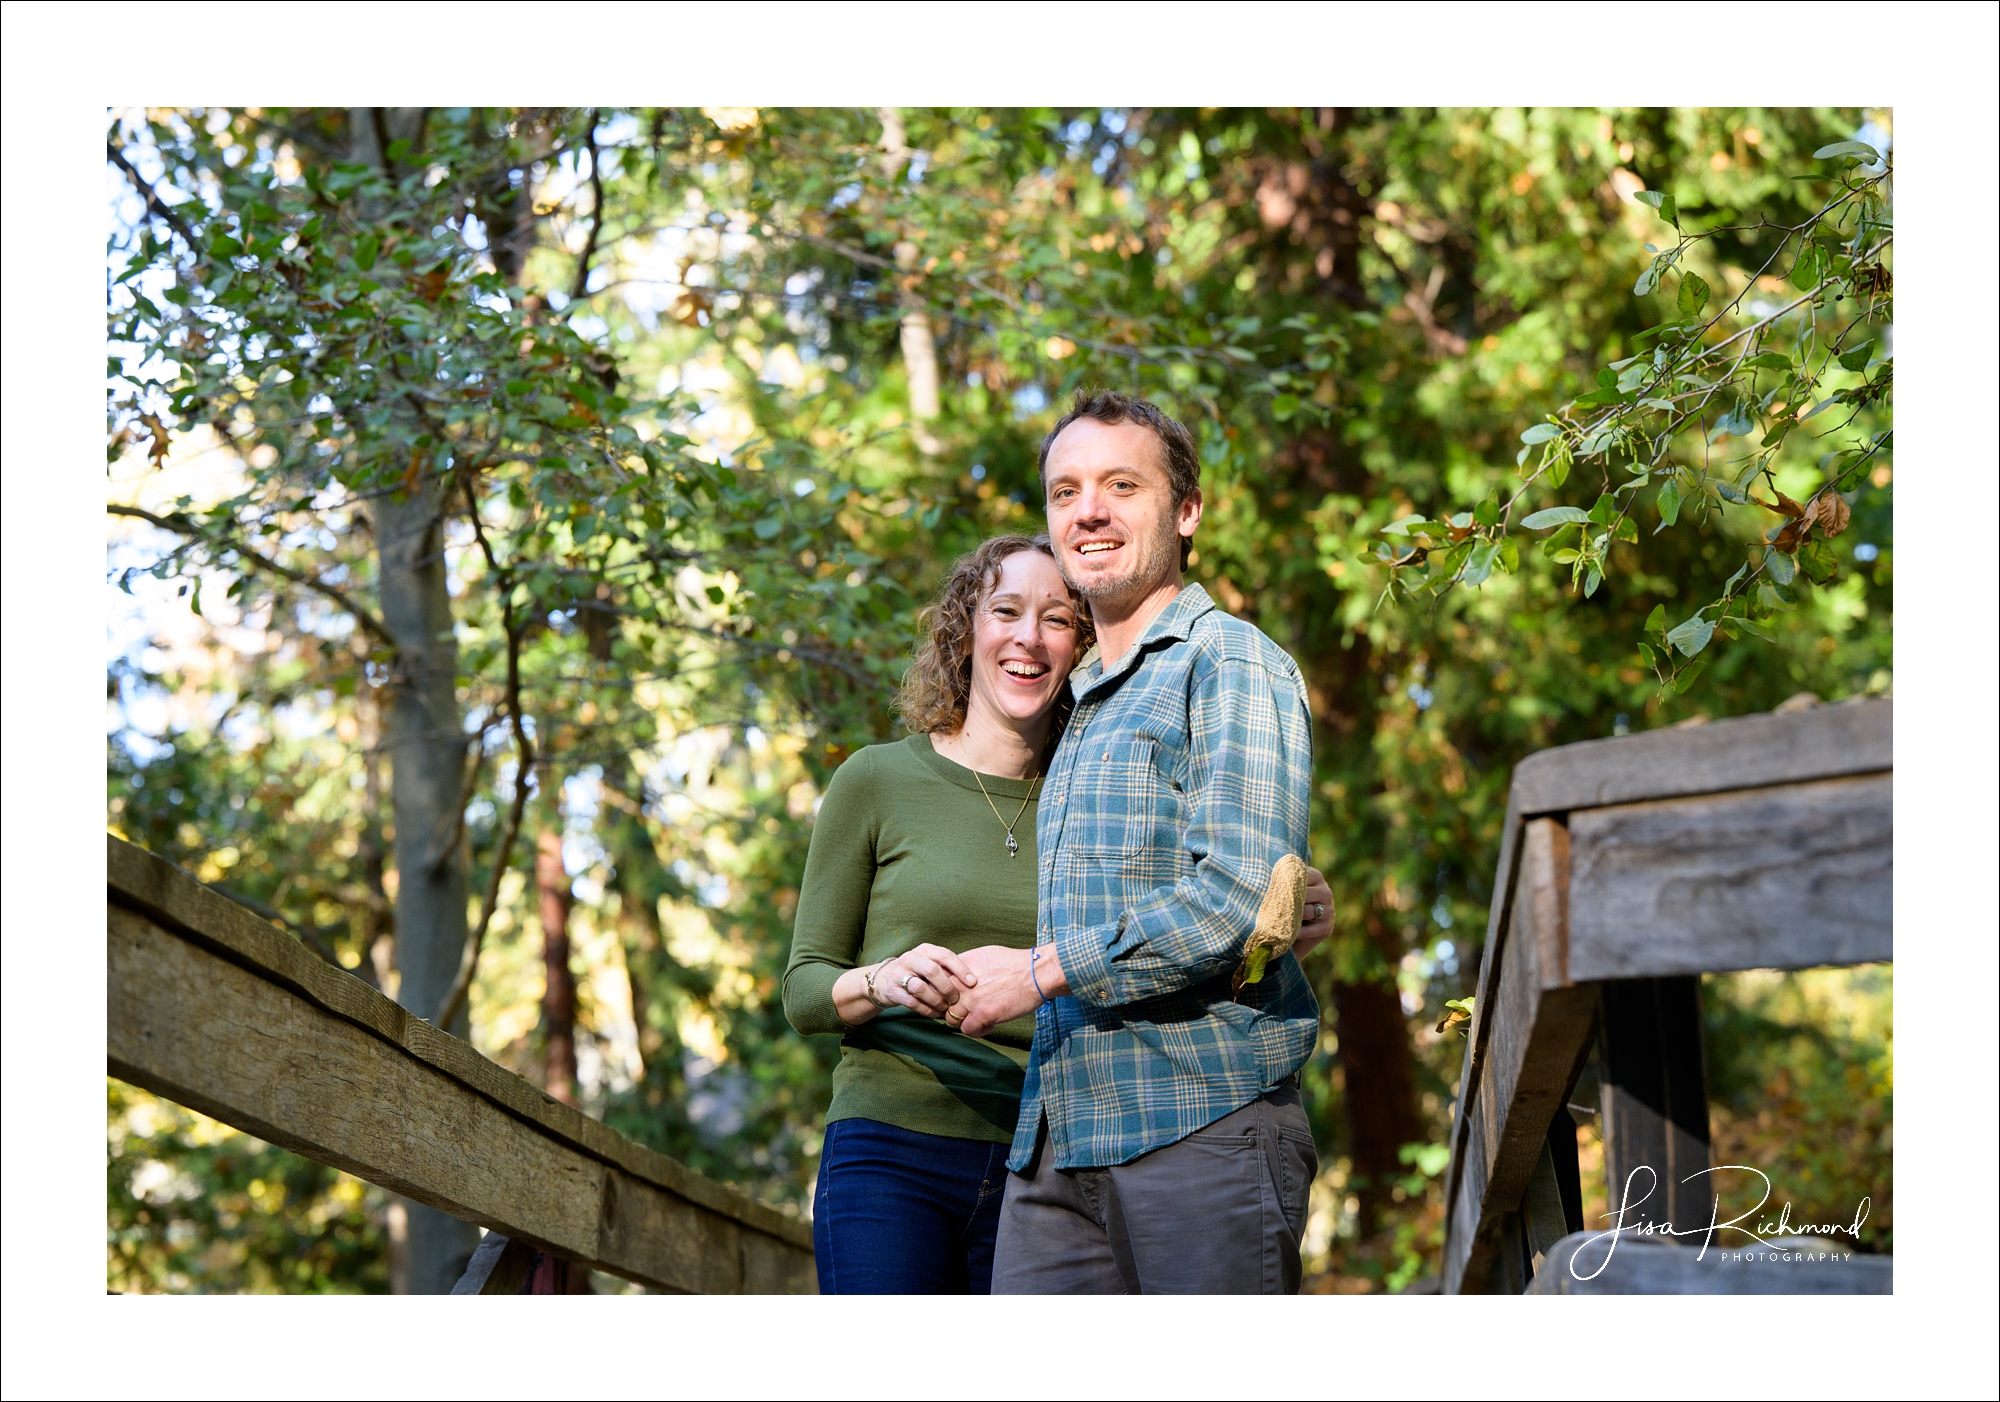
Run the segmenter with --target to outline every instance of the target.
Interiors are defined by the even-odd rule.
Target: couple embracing
[[[1221,613],[1183,574],[1202,509],[1195,444],[1187,429],[1145,400],[1104,392],[1079,399],[1041,444],[1048,536],[992,538],[954,565],[900,699],[909,737],[856,752],[832,777],[815,824],[784,985],[785,1010],[799,1032],[842,1035],[813,1211],[822,1293],[1282,1293],[1299,1289],[1299,1244],[1317,1161],[1296,1078],[1319,1038],[1318,1008],[1297,959],[1330,931],[1329,892],[1307,857],[1311,725],[1298,666],[1255,627]]]

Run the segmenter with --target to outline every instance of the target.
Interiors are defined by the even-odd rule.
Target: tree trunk
[[[943,446],[927,426],[941,414],[938,366],[934,332],[928,309],[917,283],[922,275],[916,264],[920,250],[908,240],[898,240],[894,250],[896,262],[904,274],[900,299],[904,310],[900,325],[900,346],[905,364],[914,439],[922,453],[935,456]],[[877,111],[883,126],[881,162],[884,174],[892,180],[901,174],[911,155],[899,109],[884,106]]]
[[[657,1105],[670,1095],[679,1099],[679,1039],[672,1020],[672,1003],[659,997],[662,989],[671,986],[677,966],[665,947],[658,902],[675,889],[675,881],[662,864],[643,811],[643,782],[622,756],[604,766],[603,779],[607,810],[603,839],[613,865],[613,886],[619,897],[618,924],[641,1060],[641,1080],[649,1104]]]
[[[467,937],[467,875],[462,844],[453,840],[467,752],[456,689],[457,651],[442,548],[444,508],[442,481],[418,478],[414,490],[394,490],[376,499],[374,513],[382,619],[398,647],[384,742],[390,762],[390,793],[394,827],[396,967],[399,973],[398,1001],[420,1017],[434,1017],[453,982]],[[407,1279],[412,1294],[448,1294],[480,1240],[476,1226],[421,1204],[408,1202]],[[355,161],[388,169],[387,148],[398,140],[421,142],[426,110],[419,108],[352,108],[349,134]],[[469,1034],[469,1013],[462,1012],[448,1031],[463,1038]],[[363,220],[381,216],[379,210],[361,209]]]
[[[1391,977],[1333,983],[1339,1053],[1344,1070],[1346,1114],[1350,1157],[1350,1181],[1359,1203],[1359,1233],[1364,1239],[1374,1233],[1396,1177],[1406,1171],[1398,1158],[1402,1146],[1424,1139],[1416,1107],[1414,1068],[1407,1022],[1397,988]],[[1371,908],[1367,917],[1369,941],[1395,969],[1394,938],[1385,921]]]
[[[551,1096],[569,1105],[577,1104],[575,1039],[576,985],[570,962],[570,945],[567,924],[574,898],[563,862],[560,830],[554,825],[542,828],[537,840],[535,871],[544,941],[545,989],[542,1002],[545,1039],[545,1087]]]

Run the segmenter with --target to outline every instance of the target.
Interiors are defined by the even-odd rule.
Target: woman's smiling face
[[[979,604],[975,618],[968,720],[981,706],[1017,725],[1045,717],[1058,698],[1076,659],[1080,631],[1077,607],[1055,561],[1038,549],[1021,549],[1002,560],[997,579]]]

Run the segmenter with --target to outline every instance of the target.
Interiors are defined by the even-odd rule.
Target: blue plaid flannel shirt
[[[1200,585],[1188,585],[1111,670],[1094,660],[1072,674],[1075,711],[1051,764],[1038,807],[1038,944],[1054,944],[1072,992],[1040,1008],[1009,1167],[1027,1168],[1044,1115],[1057,1168],[1107,1167],[1175,1142],[1251,1102],[1298,1071],[1318,1042],[1319,1008],[1296,958],[1288,954],[1234,998],[1230,986],[1277,859],[1289,852],[1306,859],[1312,767],[1309,713],[1297,664],[1258,629],[1218,611]]]

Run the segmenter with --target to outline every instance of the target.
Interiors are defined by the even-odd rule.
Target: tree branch
[[[223,541],[219,546],[233,551],[246,563],[318,594],[334,603],[350,616],[365,633],[392,652],[398,651],[398,645],[386,627],[365,608],[340,590],[301,572],[264,557],[239,542]],[[185,518],[160,516],[140,508],[111,504],[106,509],[109,514],[136,518],[193,539],[206,539],[196,525]]]
[[[590,162],[590,183],[593,194],[592,222],[578,264],[570,295],[571,301],[579,301],[587,295],[591,264],[598,242],[604,219],[604,190],[601,174],[601,159],[596,140],[599,112],[594,108],[589,115],[586,135],[587,151]]]
[[[527,734],[522,711],[519,661],[523,629],[516,617],[511,573],[499,565],[484,529],[472,483],[469,473],[462,480],[475,537],[499,588],[506,641],[506,702],[516,744],[518,759],[514,795],[506,825],[496,848],[479,918],[467,939],[457,974],[432,1024],[446,1031],[467,1001],[486,932],[497,907],[500,887],[524,817],[535,758],[534,745]]]
[[[107,142],[107,150],[110,159],[145,198],[149,214],[155,214],[166,222],[187,244],[191,252],[199,256],[201,249],[191,229],[140,175],[115,144]]]

